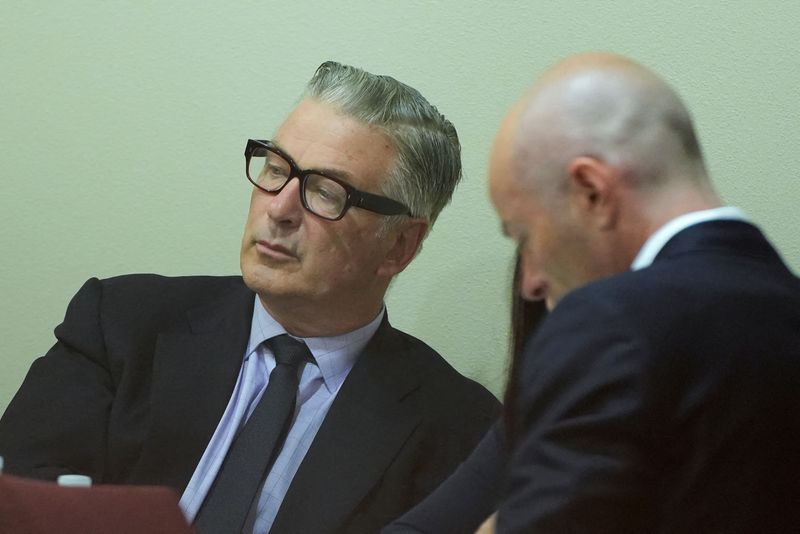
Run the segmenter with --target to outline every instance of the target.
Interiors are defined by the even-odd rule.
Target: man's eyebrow
[[[320,168],[313,168],[309,170],[311,170],[322,173],[329,176],[332,176],[348,183],[352,184],[354,176],[353,174],[347,171],[342,169]]]
[[[293,156],[277,141],[271,141],[273,145],[286,155],[290,157],[291,159],[298,167],[302,171],[310,170],[337,178],[348,183],[352,184],[354,176],[352,173],[343,169],[337,169],[321,167],[312,167],[307,169],[299,166]]]

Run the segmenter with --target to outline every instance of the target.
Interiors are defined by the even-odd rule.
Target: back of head
[[[629,185],[643,193],[673,186],[685,186],[710,189],[701,152],[689,112],[675,91],[654,73],[629,59],[611,54],[590,53],[574,56],[552,67],[524,98],[520,106],[519,129],[516,148],[524,162],[532,162],[534,168],[529,170],[529,177],[542,181],[548,179],[551,192],[565,186],[564,176],[569,162],[579,156],[592,156],[618,169]]]
[[[413,216],[427,219],[431,226],[443,208],[449,201],[461,175],[460,144],[454,126],[415,89],[386,75],[375,75],[360,69],[330,61],[321,65],[307,85],[305,96],[337,107],[345,114],[370,125],[376,126],[385,131],[395,145],[397,156],[393,170],[382,185],[382,193],[409,206]]]

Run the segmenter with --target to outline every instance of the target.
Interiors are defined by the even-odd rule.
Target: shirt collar
[[[336,391],[346,377],[358,357],[377,330],[385,314],[385,305],[375,318],[365,325],[355,330],[340,335],[327,337],[303,337],[291,336],[305,342],[313,356],[325,383],[326,387],[329,391]],[[249,341],[245,355],[245,359],[249,358],[264,341],[281,334],[287,334],[285,328],[272,317],[263,305],[260,299],[256,294]]]
[[[692,212],[676,217],[662,226],[647,239],[631,265],[631,270],[638,270],[650,266],[657,255],[670,239],[683,230],[693,225],[714,220],[731,220],[748,221],[745,215],[739,208],[728,206]]]

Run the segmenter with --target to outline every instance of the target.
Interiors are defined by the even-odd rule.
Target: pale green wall
[[[800,3],[757,0],[701,2],[590,2],[338,1],[314,2],[26,1],[0,2],[0,300],[0,410],[4,409],[33,359],[47,350],[70,297],[87,277],[146,271],[168,274],[237,273],[238,247],[250,190],[243,177],[243,144],[248,137],[268,136],[293,104],[304,83],[320,62],[330,58],[395,76],[418,88],[457,125],[463,144],[465,179],[415,263],[397,280],[388,298],[392,322],[427,340],[461,370],[500,392],[506,355],[508,277],[513,248],[501,236],[484,188],[490,142],[504,112],[543,67],[568,54],[587,49],[611,50],[631,55],[663,74],[676,85],[694,111],[712,174],[727,201],[742,207],[771,235],[794,270],[800,267],[797,204],[800,199],[800,182],[794,161],[800,147],[800,61],[797,42]]]

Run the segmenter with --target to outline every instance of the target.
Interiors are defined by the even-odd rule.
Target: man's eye
[[[315,186],[311,191],[312,194],[320,200],[325,202],[332,203],[339,201],[336,193],[322,186]]]
[[[272,165],[268,164],[265,166],[265,170],[268,176],[276,178],[284,178],[288,177],[288,169],[277,165]]]

